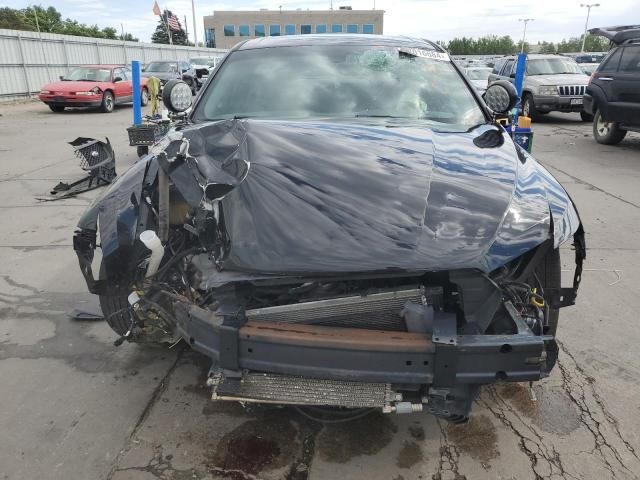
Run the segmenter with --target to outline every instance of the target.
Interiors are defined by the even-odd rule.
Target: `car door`
[[[123,80],[123,88],[125,97],[128,98],[128,101],[132,101],[133,97],[133,92],[132,73],[130,68],[124,67],[122,71],[124,75]]]
[[[502,79],[505,79],[514,82],[515,72],[515,59],[508,59],[503,68],[500,75]]]
[[[618,47],[609,54],[603,61],[593,75],[589,86],[587,90],[593,90],[594,98],[598,98],[598,107],[606,121],[613,121],[617,112],[617,90],[614,83],[620,61],[622,51],[622,47]]]
[[[611,82],[615,97],[614,106],[614,113],[617,121],[623,124],[640,124],[640,44],[624,46],[618,69],[613,81]]]
[[[119,104],[127,101],[127,92],[128,90],[125,84],[126,83],[125,76],[122,68],[114,68],[112,75],[113,87],[115,99],[115,103]]]

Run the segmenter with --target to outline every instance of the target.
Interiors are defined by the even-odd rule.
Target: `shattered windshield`
[[[146,71],[153,72],[165,73],[172,72],[177,72],[177,66],[175,63],[167,62],[152,62],[147,65]]]
[[[482,110],[446,54],[431,50],[392,48],[373,46],[304,46],[236,51],[230,56],[205,92],[193,116],[194,121],[202,121],[238,117],[281,118],[315,118],[322,117],[341,118],[374,117],[404,118],[437,122],[469,128],[486,121]]]
[[[583,73],[576,62],[572,59],[552,58],[547,59],[530,59],[527,63],[527,75],[542,75],[565,74],[581,74]]]
[[[72,70],[63,80],[76,81],[89,81],[106,82],[110,81],[111,71],[108,69],[95,68],[87,67],[80,67]]]

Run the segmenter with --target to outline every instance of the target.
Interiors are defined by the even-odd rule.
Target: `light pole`
[[[584,33],[580,52],[583,53],[585,45],[587,33],[589,19],[590,15],[590,11],[592,7],[599,7],[600,5],[599,3],[595,3],[593,4],[580,4],[581,7],[586,7],[587,9],[587,15],[585,23]]]
[[[523,19],[518,19],[518,21],[520,21],[524,22],[524,26],[523,35],[521,43],[521,50],[520,54],[524,52],[524,46],[526,35],[527,26],[528,22],[533,21],[535,20],[532,18],[525,18]]]

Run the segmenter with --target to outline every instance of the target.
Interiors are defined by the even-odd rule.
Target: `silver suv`
[[[534,121],[541,115],[552,111],[567,112],[579,112],[583,121],[590,121],[594,118],[589,114],[583,111],[583,97],[589,78],[580,68],[576,61],[570,58],[557,55],[528,54],[526,74],[523,87],[522,108],[523,115],[530,116]],[[516,57],[503,57],[496,62],[492,72],[489,77],[489,84],[497,80],[506,79],[513,82],[515,77]]]

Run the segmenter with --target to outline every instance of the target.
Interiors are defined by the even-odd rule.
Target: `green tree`
[[[124,35],[120,35],[119,38],[120,40],[136,42],[139,42],[139,38],[133,36],[131,33],[125,32]]]
[[[510,36],[505,36],[499,37],[495,35],[490,35],[476,39],[464,37],[455,38],[448,43],[448,48],[451,54],[456,55],[481,55],[504,54],[513,54],[516,50],[516,46]]]
[[[25,30],[32,30],[29,24],[25,19],[21,11],[13,9],[6,7],[2,7],[0,10],[0,28],[6,29]]]
[[[165,9],[162,14],[162,16],[159,20],[155,30],[151,38],[152,43],[166,44],[170,44],[166,20],[172,13],[171,11]],[[171,30],[171,38],[174,45],[191,45],[184,30],[181,29],[177,31]]]
[[[544,54],[555,54],[556,52],[556,47],[554,43],[552,42],[542,41],[544,42],[538,42],[539,49],[539,53]]]

